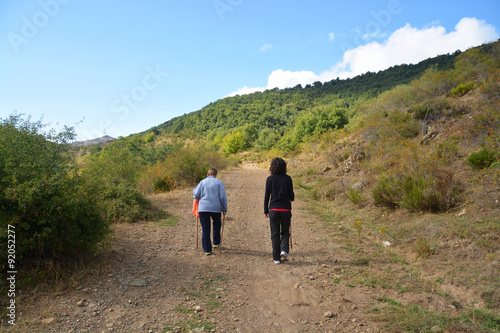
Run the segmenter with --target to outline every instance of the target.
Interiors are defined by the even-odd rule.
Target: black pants
[[[200,218],[200,223],[202,227],[202,244],[203,248],[206,253],[212,253],[211,230],[211,218],[213,222],[213,245],[219,245],[221,240],[221,213],[203,212],[199,212]]]
[[[280,255],[281,251],[289,252],[290,226],[291,218],[292,216],[291,211],[282,212],[270,210],[269,214],[271,234],[271,238],[273,251],[273,260],[280,260]]]

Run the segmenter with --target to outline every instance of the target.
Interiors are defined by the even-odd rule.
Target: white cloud
[[[373,42],[345,52],[342,61],[336,64],[329,72],[346,74],[354,76],[370,71],[374,72],[388,68],[394,65],[405,63],[414,64],[431,57],[452,52],[459,50],[464,51],[471,47],[496,40],[499,36],[494,27],[483,21],[472,18],[463,18],[455,27],[454,31],[447,33],[443,26],[433,26],[420,30],[408,24],[397,30],[383,43]]]
[[[279,69],[272,72],[269,76],[267,85],[268,89],[277,88],[275,87],[282,89],[288,87],[293,87],[299,84],[303,85],[308,84],[315,82],[318,78],[316,74],[311,71],[286,71]]]
[[[499,35],[494,26],[488,24],[484,21],[473,18],[463,18],[457,24],[454,31],[447,33],[444,27],[436,25],[428,26],[419,30],[408,24],[392,33],[384,42],[380,43],[375,41],[347,51],[343,54],[343,59],[329,69],[324,71],[318,75],[310,71],[288,71],[280,69],[274,71],[269,75],[266,87],[254,88],[245,87],[230,95],[249,93],[257,91],[263,91],[267,89],[293,87],[299,84],[305,85],[318,81],[325,82],[337,78],[344,79],[362,74],[368,71],[375,72],[400,64],[414,64],[431,57],[443,54],[452,53],[458,50],[464,51],[468,48],[497,40]]]
[[[238,95],[243,95],[266,90],[266,87],[257,87],[251,88],[246,86],[242,88],[241,88],[236,91],[229,94],[223,97],[232,97]]]
[[[272,45],[271,44],[267,44],[266,42],[266,44],[262,46],[259,50],[260,52],[264,52],[267,51],[267,50],[272,48]]]
[[[332,32],[328,34],[328,37],[330,41],[333,41],[335,38],[335,34]]]

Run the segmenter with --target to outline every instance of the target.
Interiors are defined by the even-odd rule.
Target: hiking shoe
[[[205,254],[206,256],[210,256],[211,254],[211,252],[206,252]]]
[[[213,245],[214,248],[219,248],[220,246],[220,244],[216,244],[218,245]]]
[[[280,264],[282,262],[279,260],[274,260],[275,265],[276,264]]]
[[[281,251],[281,260],[284,261],[288,261],[289,259],[288,253],[284,251]]]

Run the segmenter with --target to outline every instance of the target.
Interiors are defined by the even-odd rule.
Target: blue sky
[[[500,36],[500,1],[426,0],[310,0],[142,0],[0,0],[0,117],[4,118],[15,110],[38,120],[43,116],[43,122],[58,130],[64,125],[75,125],[79,140],[91,139],[106,134],[116,137],[141,132],[177,116],[194,111],[225,96],[247,93],[277,87],[281,88],[320,81],[351,77],[367,71],[378,71],[400,63],[415,63],[427,58],[497,40]]]

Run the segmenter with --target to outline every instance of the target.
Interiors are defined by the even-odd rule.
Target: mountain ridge
[[[109,143],[117,139],[105,134],[104,136],[97,138],[88,140],[78,141],[73,143],[73,146],[88,146],[92,145],[99,144]]]

